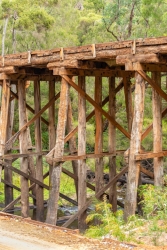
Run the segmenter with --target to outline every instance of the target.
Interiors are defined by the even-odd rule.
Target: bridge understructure
[[[60,197],[78,206],[78,210],[63,226],[67,227],[78,217],[78,226],[81,232],[85,230],[87,210],[93,200],[88,198],[87,189],[91,189],[97,199],[101,200],[105,193],[115,212],[118,206],[124,207],[124,216],[125,220],[137,211],[137,190],[141,180],[141,172],[153,179],[156,186],[163,186],[163,157],[167,156],[167,149],[162,149],[162,120],[167,114],[167,103],[166,84],[162,84],[167,72],[167,37],[160,37],[90,45],[78,47],[63,48],[41,51],[30,51],[23,53],[6,55],[0,59],[1,108],[0,117],[0,170],[1,180],[4,184],[4,199],[5,206],[2,211],[7,212],[14,208],[17,203],[21,203],[21,215],[29,218],[29,197],[32,197],[33,203],[36,207],[36,219],[44,222],[44,189],[49,190],[49,196],[47,210],[46,222],[55,225],[57,221],[58,202]],[[76,199],[72,199],[60,192],[61,173],[68,175],[73,179],[76,191]],[[117,191],[116,182],[124,173],[128,174],[125,202],[123,205],[117,198]],[[88,159],[94,159],[95,173],[95,180],[93,184],[87,182],[86,176],[87,172],[87,163]],[[117,98],[122,95],[126,123],[122,121],[117,108]],[[153,158],[154,172],[147,170],[141,165],[141,160]],[[41,129],[43,123],[48,131],[48,148],[44,150]],[[145,106],[149,104],[152,111],[152,118],[143,127]],[[108,160],[109,183],[105,184],[103,179],[104,167],[104,158]],[[73,123],[72,110],[73,102],[77,102],[78,123],[75,127]],[[152,138],[152,151],[146,150],[141,144],[148,136]],[[34,101],[34,106],[30,106],[27,94],[27,88],[29,84],[33,85],[32,97]],[[108,122],[108,126],[106,131],[108,140],[107,149],[103,147],[104,120]],[[41,84],[45,84],[48,91],[48,99],[44,104],[41,92]],[[93,152],[87,152],[86,146],[90,136],[94,141]],[[87,123],[94,122],[96,131],[89,133]],[[16,174],[20,175],[20,183],[16,186],[13,182],[13,176]],[[117,157],[123,158],[122,169],[118,171],[117,164]],[[118,134],[121,139],[126,148],[117,147],[117,138]],[[148,91],[152,91],[151,97],[148,104],[145,99]],[[63,164],[71,161],[71,170],[65,168]],[[14,197],[14,190],[20,191],[19,197]],[[15,167],[14,161],[20,159],[19,167]],[[44,161],[48,167],[48,171],[44,173]],[[32,118],[28,120],[27,111],[32,114]],[[49,177],[49,185],[44,181]],[[55,87],[59,85],[59,92]],[[19,128],[15,125],[19,123]]]

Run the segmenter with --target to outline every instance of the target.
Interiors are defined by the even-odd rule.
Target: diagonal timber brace
[[[130,139],[130,135],[129,132],[128,132],[119,124],[105,111],[87,94],[77,85],[67,76],[65,75],[61,75],[63,79],[64,79],[77,91],[89,102],[100,112],[117,128],[118,129],[128,138]]]

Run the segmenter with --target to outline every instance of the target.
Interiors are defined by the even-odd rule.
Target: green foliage
[[[126,224],[123,220],[123,214],[120,210],[115,213],[111,212],[111,205],[107,203],[106,197],[104,197],[104,202],[97,203],[95,206],[95,210],[90,213],[87,218],[87,222],[90,228],[86,232],[86,236],[97,238],[105,237],[105,236],[117,239],[123,241],[131,241],[139,243],[143,243],[144,238],[149,239],[152,244],[156,245],[160,244],[159,241],[159,237],[163,234],[161,233],[167,232],[167,197],[167,187],[162,188],[149,185],[143,185],[145,186],[140,186],[139,191],[140,196],[143,198],[142,205],[144,217],[139,216],[135,215],[129,217]]]
[[[141,202],[143,208],[143,212],[146,218],[150,220],[155,218],[158,219],[167,220],[167,187],[160,187],[149,185],[144,185],[146,186],[142,186],[139,188],[139,192],[140,196],[144,199]]]
[[[104,198],[103,196],[104,202],[99,203],[96,205],[95,206],[95,213],[94,211],[88,215],[87,219],[86,220],[87,223],[93,222],[97,225],[91,226],[90,226],[88,230],[86,232],[86,236],[97,238],[101,237],[108,234],[111,234],[116,237],[120,240],[125,240],[125,235],[122,231],[120,226],[124,224],[122,217],[122,211],[120,211],[120,210],[115,213],[114,214],[111,210],[111,205],[108,203],[107,202],[105,195]]]

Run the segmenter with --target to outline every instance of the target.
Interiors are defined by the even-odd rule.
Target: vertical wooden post
[[[135,89],[134,111],[134,114],[131,135],[130,147],[129,164],[128,178],[127,185],[124,214],[124,219],[127,220],[127,218],[135,213],[137,202],[137,193],[138,183],[140,171],[140,162],[136,162],[135,159],[135,154],[139,153],[141,148],[141,139],[142,129],[144,110],[144,105],[145,87],[145,83],[142,77],[137,73],[135,75],[136,80]]]
[[[29,156],[28,159],[28,168],[29,174],[31,177],[36,178],[36,170],[35,168],[33,156]],[[30,129],[28,126],[27,130],[27,134],[28,138],[27,139],[28,151],[31,151],[32,153],[32,143],[30,131]],[[33,205],[36,206],[36,186],[33,186],[35,187],[31,190],[33,191],[31,191],[35,198],[33,198]],[[32,216],[35,221],[36,219],[36,209],[33,209],[33,214]],[[34,182],[30,180],[30,184],[31,186]],[[27,122],[28,120],[28,114],[27,116]]]
[[[161,151],[162,151],[162,114],[161,116],[162,109],[161,98],[159,94],[153,88],[152,92],[153,118],[153,150],[155,153]],[[154,185],[158,186],[162,186],[163,184],[163,158],[156,158],[158,157],[154,158]],[[153,72],[152,74],[152,78],[156,83],[160,88],[161,86],[161,73],[159,72]]]
[[[56,139],[55,126],[55,103],[53,103],[49,108],[49,151],[50,151],[54,148]],[[55,81],[49,81],[49,100],[51,100],[55,95]],[[52,169],[52,165],[49,165],[49,173],[50,171],[49,176],[50,178],[49,179],[51,180]]]
[[[60,101],[58,116],[57,134],[56,139],[56,143],[54,153],[54,157],[59,157],[63,156],[64,152],[64,143],[65,131],[67,116],[68,103],[69,87],[68,83],[62,78],[61,86]],[[51,179],[50,190],[48,206],[46,221],[47,223],[55,225],[57,220],[58,201],[59,197],[60,180],[60,176],[62,171],[62,163],[60,162],[58,163],[54,163],[53,166],[52,174]]]
[[[67,116],[67,132],[69,133],[73,130],[72,117],[73,119],[72,111],[71,100],[69,95],[68,109]],[[77,154],[75,152],[77,151],[76,144],[76,139],[75,135],[71,137],[69,141],[69,148],[71,155]],[[78,161],[72,161],[73,172],[76,177],[78,176]],[[78,181],[76,180],[74,180],[76,191],[77,199],[78,201]]]
[[[103,131],[102,116],[101,112],[95,109],[95,119],[96,125],[95,144],[95,154],[98,154],[102,153],[103,147]],[[103,170],[103,159],[102,157],[100,158],[96,158],[95,161],[95,192],[98,193],[104,185]],[[102,77],[96,76],[95,79],[95,100],[97,104],[101,106],[102,104]]]
[[[0,125],[0,155],[1,157],[4,153],[4,145],[6,141],[7,132],[8,114],[9,107],[10,93],[10,84],[9,80],[5,79],[8,77],[5,75],[4,74],[3,84],[2,93],[1,108]],[[2,164],[1,166],[0,164],[0,182],[1,180]]]
[[[126,108],[127,116],[128,128],[129,132],[131,132],[133,117],[133,112],[132,97],[131,84],[130,79],[125,76],[123,78],[124,88],[125,98]]]
[[[18,83],[18,93],[19,117],[19,127],[21,128],[25,125],[27,121],[26,112],[26,100],[25,83],[23,80],[19,80]],[[25,177],[21,176],[21,215],[24,217],[29,217],[29,190],[28,181]],[[25,130],[20,134],[19,138],[20,146],[20,153],[27,153],[27,130]],[[25,158],[21,158],[21,164],[20,169],[27,174],[28,174],[28,161],[27,157],[23,157]]]
[[[79,93],[78,100],[78,155],[82,155],[86,154],[86,101]],[[78,210],[79,210],[85,205],[86,201],[86,161],[85,159],[83,160],[78,160]],[[78,227],[80,231],[80,232],[84,232],[86,228],[86,212],[85,210],[78,218]],[[85,92],[85,77],[79,76],[78,79],[78,86],[84,90]]]
[[[44,219],[44,211],[43,200],[44,202],[43,193],[43,189],[41,186],[37,185],[36,186],[36,219],[39,221],[43,221]],[[39,117],[35,122],[35,138],[36,150],[37,152],[41,152],[42,150],[41,131],[41,120]],[[35,114],[36,114],[40,111],[41,107],[40,85],[40,81],[34,81],[34,96],[35,110]],[[43,182],[43,171],[42,160],[42,156],[37,156],[36,159],[36,177],[39,181]]]
[[[11,139],[13,127],[14,113],[15,100],[12,100],[9,105],[8,116],[7,134],[7,140]],[[5,207],[13,201],[13,188],[10,186],[6,184],[5,185]],[[12,170],[5,168],[4,171],[4,179],[8,182],[12,184]],[[11,84],[11,90],[14,92],[16,92],[16,85]],[[4,161],[10,165],[12,165],[12,160],[6,160]]]
[[[112,118],[115,119],[116,107],[116,103],[115,84],[115,77],[110,77],[109,80],[109,113]],[[110,121],[109,124],[109,151],[110,153],[114,153],[116,150],[116,129],[113,124],[112,125]],[[117,195],[116,182],[110,186],[109,193],[109,200],[112,205],[112,209],[114,213],[117,209]],[[110,181],[116,174],[116,157],[114,156],[110,157],[109,158],[109,175]]]

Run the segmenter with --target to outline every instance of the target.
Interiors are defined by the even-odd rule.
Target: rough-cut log
[[[116,59],[117,56],[131,54],[135,51],[136,58],[140,54],[162,54],[167,53],[167,41],[166,37],[155,38],[137,39],[135,43],[135,48],[133,48],[134,41],[132,40],[129,41],[115,42],[101,44],[97,44],[92,47],[92,45],[81,46],[79,47],[64,48],[64,49],[60,48],[46,51],[36,51],[10,55],[5,55],[4,58],[0,57],[0,67],[7,66],[18,66],[45,65],[45,68],[48,63],[53,63],[57,61],[61,62],[65,59],[66,60],[76,60],[99,59]]]
[[[103,147],[103,128],[102,115],[99,111],[95,109],[95,119],[96,125],[95,144],[95,154],[99,154],[102,153]],[[104,184],[103,175],[103,159],[102,157],[100,158],[96,158],[95,161],[95,187],[96,193],[102,188]],[[102,106],[102,78],[97,76],[95,78],[95,102],[100,106]]]
[[[133,119],[133,110],[132,99],[132,95],[131,84],[130,79],[125,76],[124,78],[123,76],[124,90],[125,95],[126,111],[127,115],[128,129],[131,134],[132,123]]]
[[[116,106],[116,102],[115,83],[115,79],[116,78],[113,77],[109,78],[109,113],[111,117],[115,120]],[[109,152],[111,153],[115,153],[116,151],[116,130],[115,126],[111,123],[109,123]],[[117,209],[117,197],[116,182],[112,184],[109,189],[109,200],[112,205],[112,209],[114,213]],[[116,175],[116,157],[114,156],[110,157],[109,158],[109,178],[110,180],[114,178]]]
[[[12,171],[7,169],[4,169],[4,179],[6,183],[5,184],[5,206],[12,202],[13,198],[13,188],[12,186],[7,184],[8,183],[12,184]],[[8,118],[7,135],[7,140],[12,136],[13,124],[14,116],[14,112],[15,100],[11,100],[10,103],[8,113]],[[16,91],[16,87],[15,85],[11,85],[11,89],[14,91]],[[5,162],[9,163],[11,166],[12,162],[10,158],[9,160],[5,160]],[[10,152],[9,150],[8,154]],[[7,153],[6,151],[5,153]]]
[[[132,126],[131,137],[130,147],[129,164],[128,178],[126,194],[125,203],[124,215],[125,221],[131,215],[135,214],[136,207],[137,203],[137,193],[138,183],[140,171],[140,163],[135,161],[135,154],[139,153],[141,146],[142,122],[143,124],[144,103],[145,87],[145,83],[142,77],[137,73],[136,74],[135,94],[134,107],[134,114]]]
[[[57,68],[53,69],[53,74],[57,76],[57,75],[61,75],[78,76],[94,76],[109,77],[113,76],[117,77],[121,77],[123,76],[122,72],[119,68],[114,70],[108,69],[94,69],[90,70],[80,69],[68,69],[60,68]],[[124,74],[130,77],[132,77],[134,74],[134,72],[124,72]],[[133,69],[130,70],[133,71]]]
[[[5,148],[4,147],[6,141],[7,131],[8,113],[9,108],[10,92],[10,88],[9,84],[10,84],[8,80],[4,79],[3,82],[2,94],[1,107],[0,124],[0,155],[1,157],[4,153]],[[2,167],[0,164],[0,181],[1,179],[1,175]]]
[[[156,153],[157,152],[145,152],[139,153],[135,155],[135,160],[137,161],[151,158],[155,158],[158,157],[158,158],[167,156],[167,150],[165,150],[161,151]]]
[[[156,54],[152,53],[154,54],[141,54],[137,55],[139,54],[133,55],[125,55],[117,56],[116,59],[116,63],[122,65],[123,65],[127,62],[129,61],[133,63],[135,62],[146,63],[166,63],[166,58],[161,55]]]
[[[62,78],[61,86],[60,103],[59,108],[58,119],[57,132],[56,143],[54,153],[54,157],[59,157],[63,156],[64,150],[64,141],[65,131],[67,116],[68,103],[69,87],[67,82],[63,79]],[[57,163],[59,164],[54,163],[53,165],[53,169],[51,179],[50,191],[49,198],[46,222],[50,224],[56,224],[57,219],[58,201],[59,197],[60,177],[62,169],[62,163]]]
[[[73,123],[72,119],[73,121],[72,109],[70,95],[69,98],[68,106],[67,119],[67,132],[70,133],[73,129],[73,124],[71,123]],[[76,138],[74,134],[70,139],[69,142],[69,150],[71,155],[75,154],[76,151],[77,153]],[[76,160],[72,161],[72,165],[74,174],[77,178],[78,174],[78,162],[79,161]],[[77,199],[78,201],[78,182],[75,180],[74,180],[76,192]]]
[[[161,99],[160,95],[157,93],[155,89],[154,88],[152,93],[153,111],[153,151],[156,153],[162,151],[162,119],[161,112],[162,108]],[[162,186],[163,184],[163,159],[161,158],[154,158],[154,185],[158,186]],[[161,74],[157,72],[153,72],[152,74],[152,78],[155,83],[161,88]]]
[[[82,155],[86,153],[86,101],[84,97],[79,93],[78,98],[78,109],[79,113],[78,116],[78,156]],[[78,161],[78,210],[82,210],[86,203],[86,163],[85,159]],[[80,214],[78,218],[78,227],[81,233],[82,232],[86,229],[86,213],[84,209],[83,213]],[[78,84],[81,90],[85,92],[85,77],[78,77]]]
[[[39,221],[44,221],[44,208],[43,204],[44,200],[43,193],[43,189],[41,186],[37,185],[36,186],[36,219]],[[37,152],[41,152],[42,148],[41,127],[41,122],[40,117],[38,117],[35,122],[35,140],[36,150]],[[34,102],[35,106],[34,108],[35,110],[35,114],[38,114],[41,109],[41,104],[40,87],[40,83],[39,81],[35,81],[34,84]],[[43,173],[42,156],[37,156],[36,159],[36,179],[37,179],[41,182],[43,182]]]
[[[46,156],[46,157],[49,163],[50,162],[60,162],[69,161],[85,159],[91,158],[108,157],[112,156],[123,155],[125,151],[123,150],[117,150],[119,151],[108,153],[110,152],[104,152],[99,154],[89,153],[91,154],[77,155],[71,155],[59,157],[53,157],[53,158],[47,155]],[[24,156],[19,156],[22,157]]]
[[[26,110],[26,101],[25,82],[21,80],[19,80],[18,83],[18,93],[19,101],[18,99],[19,109],[19,127],[21,128],[27,123]],[[28,180],[23,176],[21,176],[21,215],[24,217],[29,217],[29,189]],[[20,153],[27,153],[27,130],[25,130],[20,134],[19,138],[20,148]],[[28,160],[26,156],[25,158],[21,158],[21,171],[25,173],[26,174],[28,174]]]
[[[55,103],[51,103],[53,104],[49,107],[49,149],[50,151],[54,148],[56,139],[55,126]],[[49,84],[49,100],[51,100],[55,95],[55,83],[54,81],[50,81]],[[50,176],[49,180],[51,180],[52,169],[52,165],[49,166]],[[52,155],[53,157],[53,154]]]

